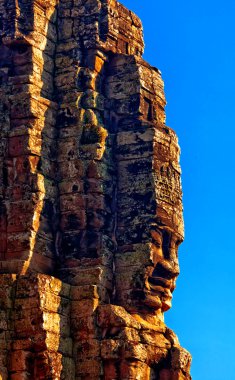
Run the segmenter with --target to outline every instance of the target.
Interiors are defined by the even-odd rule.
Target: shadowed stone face
[[[171,307],[172,293],[175,289],[177,276],[179,275],[178,252],[178,246],[180,242],[179,238],[176,234],[165,229],[152,231],[154,242],[152,246],[152,257],[153,267],[150,268],[145,282],[144,298],[143,303],[147,306],[153,309],[161,309],[163,312],[168,310]]]
[[[179,274],[178,247],[182,240],[181,236],[175,232],[173,232],[166,228],[159,227],[156,229],[150,231],[153,239],[153,243],[147,243],[145,247],[141,247],[140,252],[135,252],[131,260],[127,255],[126,263],[135,261],[136,266],[123,269],[123,276],[127,275],[126,271],[130,271],[129,286],[132,287],[131,291],[124,291],[125,296],[121,299],[121,303],[125,302],[128,309],[132,312],[139,312],[145,314],[149,312],[155,312],[159,310],[163,312],[167,311],[172,305],[172,294],[176,286],[176,281]],[[138,258],[144,251],[144,253],[139,260],[139,267],[137,266]]]
[[[151,123],[142,122],[143,131],[142,135],[137,131],[129,131],[128,137],[131,141],[135,141],[135,152],[142,151],[146,148],[145,154],[132,156],[129,162],[125,156],[123,165],[121,159],[119,164],[121,174],[118,179],[118,186],[120,190],[125,189],[125,194],[120,193],[118,201],[119,207],[119,222],[117,231],[119,246],[119,251],[115,258],[116,270],[117,301],[132,313],[136,312],[141,314],[156,313],[162,318],[161,314],[171,307],[172,294],[174,290],[177,277],[179,273],[178,252],[178,247],[183,240],[184,230],[182,214],[182,198],[179,161],[179,148],[176,135],[172,130],[156,121]],[[153,106],[153,113],[157,110],[157,106]],[[133,150],[132,146],[128,148]]]

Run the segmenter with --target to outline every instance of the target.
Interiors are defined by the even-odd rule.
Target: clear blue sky
[[[181,163],[183,172],[184,210],[186,238],[180,249],[180,258],[181,272],[174,295],[173,309],[166,314],[166,323],[178,334],[181,344],[193,354],[192,374],[193,380],[235,380],[234,342],[235,338],[235,298],[234,294],[235,268],[235,206],[234,202],[235,168],[234,158],[235,150],[235,34],[234,30],[235,18],[235,1],[229,0],[186,1],[180,0],[123,0],[122,3],[140,16],[143,21],[146,47],[144,58],[162,71],[167,99],[167,124],[177,132],[182,150]]]

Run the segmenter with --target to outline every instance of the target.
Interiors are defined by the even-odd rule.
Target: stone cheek
[[[164,87],[159,70],[152,67],[142,59],[143,47],[142,25],[138,17],[114,0],[94,0],[54,1],[32,0],[16,3],[0,0],[0,257],[0,378],[4,380],[61,379],[133,379],[190,380],[190,355],[180,346],[176,336],[163,323],[163,312],[169,309],[176,279],[179,273],[177,250],[183,238],[182,199],[179,160],[179,149],[176,135],[165,123],[165,104]]]

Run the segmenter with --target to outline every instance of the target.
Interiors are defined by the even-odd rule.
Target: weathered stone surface
[[[190,380],[190,354],[179,345],[177,337],[164,324],[163,313],[171,307],[172,294],[179,271],[177,249],[183,238],[182,200],[178,142],[175,133],[165,125],[165,103],[164,86],[159,70],[151,66],[142,59],[143,47],[142,25],[138,17],[115,0],[60,0],[56,1],[30,0],[16,2],[0,0],[0,301],[0,379],[23,380],[133,379]]]

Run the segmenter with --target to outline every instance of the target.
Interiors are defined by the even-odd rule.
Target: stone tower
[[[164,323],[163,313],[171,307],[172,294],[179,271],[177,249],[183,238],[182,203],[178,146],[176,134],[165,124],[165,100],[161,73],[142,59],[143,47],[142,26],[138,17],[115,0],[0,0],[0,259],[0,380],[112,380],[116,379],[163,380],[189,380],[190,354],[180,346],[176,336]]]

